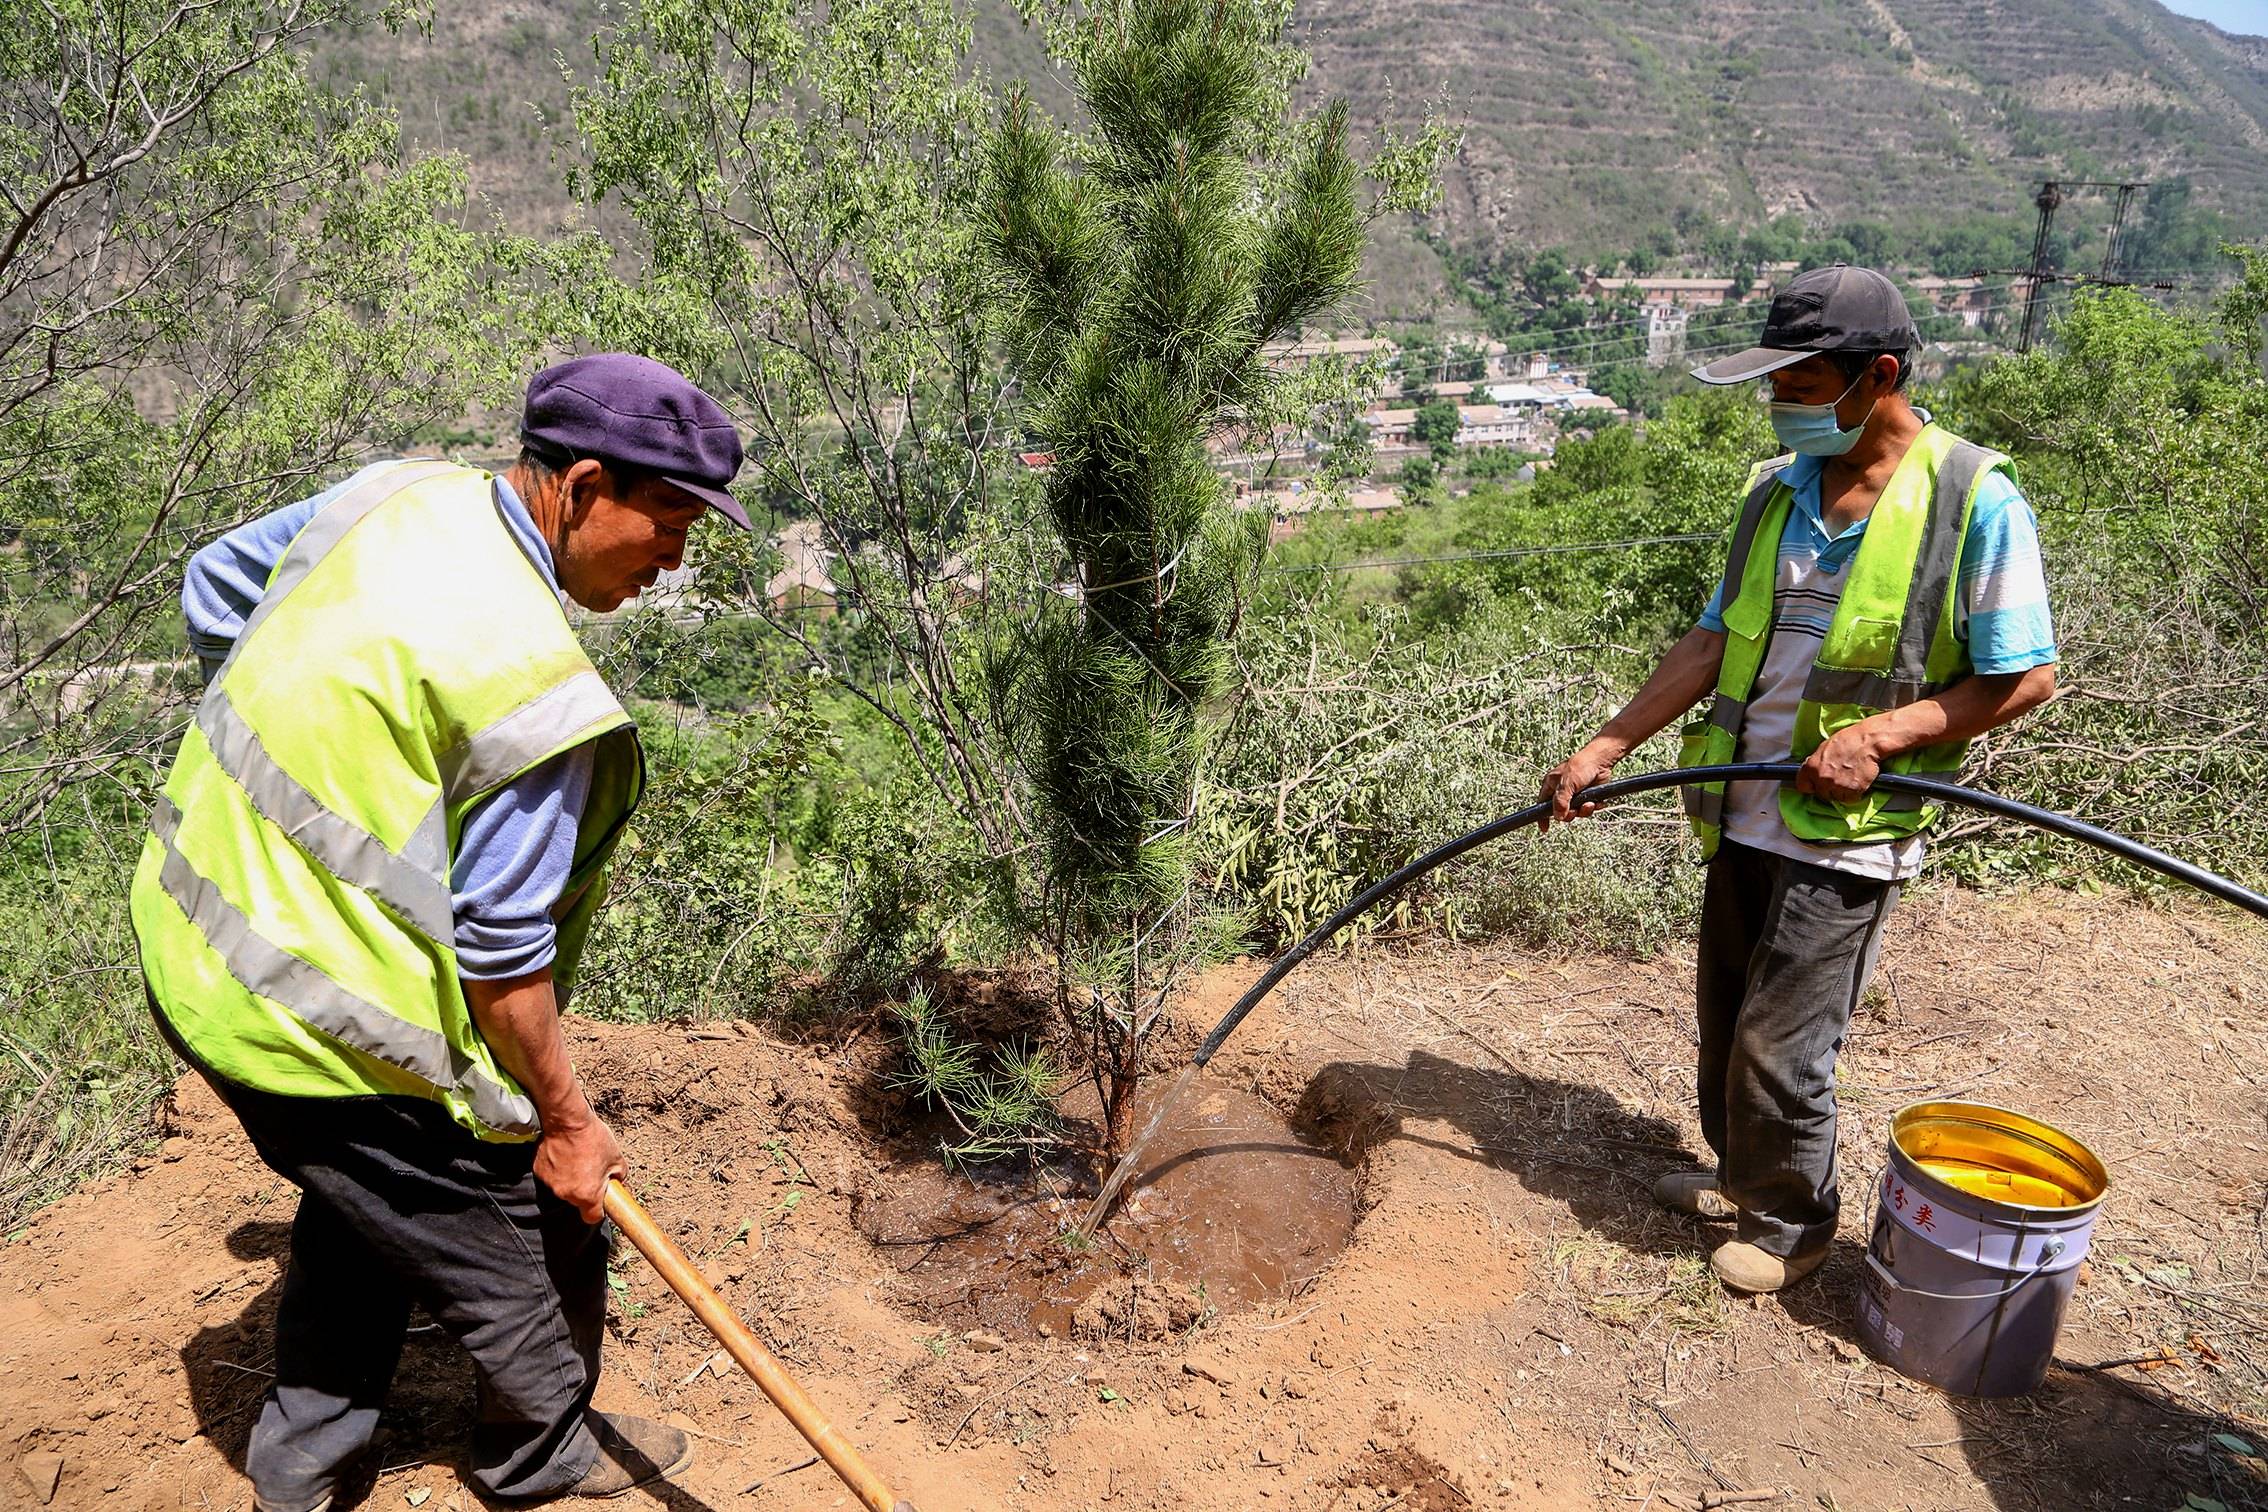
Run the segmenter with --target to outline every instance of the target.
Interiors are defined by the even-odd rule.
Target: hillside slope
[[[1791,210],[1825,220],[1861,216],[1897,223],[1963,213],[2028,214],[2032,182],[2043,176],[2193,178],[2199,202],[2253,223],[2268,209],[2268,40],[2233,38],[2146,0],[1738,0],[1695,7],[1675,0],[1343,0],[1315,7],[1304,26],[1321,86],[1348,93],[1365,120],[1409,119],[1427,93],[1447,87],[1450,112],[1469,132],[1448,205],[1452,235],[1619,247],[1686,207],[1741,224]]]
[[[1358,122],[1410,125],[1436,104],[1468,134],[1450,177],[1442,227],[1460,247],[1565,245],[1580,254],[1610,254],[1683,217],[1747,225],[1790,211],[1824,224],[1855,216],[1906,227],[1963,215],[2028,219],[2033,182],[2042,177],[2191,179],[2197,204],[2225,212],[2241,228],[2268,226],[2268,39],[2233,37],[2142,0],[1576,0],[1308,0],[1297,24],[1316,61],[1311,90],[1347,95]],[[570,79],[591,73],[590,33],[607,9],[596,0],[441,0],[429,35],[333,37],[316,54],[318,72],[393,102],[414,145],[467,153],[478,189],[515,221],[543,226],[561,215],[560,166],[545,122],[564,122]],[[980,63],[999,78],[1027,78],[1047,67],[1043,53],[1003,0],[974,0]],[[1395,283],[1425,282],[1429,256],[1396,231],[1372,260]]]

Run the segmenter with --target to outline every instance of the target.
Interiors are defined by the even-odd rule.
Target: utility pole
[[[2123,239],[2134,194],[2150,185],[2148,181],[2078,181],[2044,180],[2034,201],[2039,213],[2030,265],[2023,275],[2028,284],[2018,352],[2029,352],[2036,333],[2042,287],[2048,283],[2075,277],[2085,282],[2085,275],[2057,275],[2047,269],[2051,236],[2056,213],[2072,189],[2117,190],[2117,198],[2097,282],[2118,283]]]
[[[2051,232],[2056,213],[2063,200],[2062,185],[2054,179],[2043,183],[2034,201],[2039,213],[2029,271],[2023,321],[2018,346],[2019,353],[2030,351],[2035,330],[2040,293],[2044,283]]]
[[[2114,213],[2100,269],[2100,276],[2106,280],[2114,277],[2122,264],[2122,240],[2129,211],[2136,190],[2143,186],[2138,183],[2124,183],[2119,185]]]

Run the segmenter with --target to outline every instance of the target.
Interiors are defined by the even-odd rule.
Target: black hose
[[[1872,786],[1882,790],[1913,793],[2012,819],[2083,842],[2187,884],[2267,919],[2268,898],[2225,878],[2133,840],[2066,815],[1938,779],[1883,772]],[[1451,860],[1494,839],[1544,819],[1551,811],[1550,803],[1538,803],[1488,823],[1416,859],[1362,891],[1305,938],[1279,957],[1208,1034],[1193,1059],[1204,1065],[1259,1002],[1284,977],[1343,928],[1411,882]],[[1593,804],[1666,787],[1719,781],[1791,779],[1801,768],[1794,762],[1728,764],[1667,770],[1618,779],[1585,789],[1575,803]]]

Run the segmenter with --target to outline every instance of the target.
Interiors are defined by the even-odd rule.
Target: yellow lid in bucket
[[[2105,1166],[2080,1141],[2049,1124],[2012,1110],[1984,1104],[1951,1101],[1918,1103],[1901,1110],[1893,1117],[1890,1140],[1895,1162],[1909,1167],[1909,1177],[1930,1180],[1977,1201],[2023,1211],[2067,1216],[2099,1204],[2109,1185]]]

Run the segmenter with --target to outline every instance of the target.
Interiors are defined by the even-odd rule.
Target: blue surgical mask
[[[1847,429],[1840,427],[1835,408],[1865,377],[1862,371],[1834,402],[1823,404],[1804,404],[1776,401],[1769,403],[1770,424],[1780,444],[1799,454],[1822,457],[1841,456],[1855,446],[1873,412],[1873,407],[1858,425]]]

